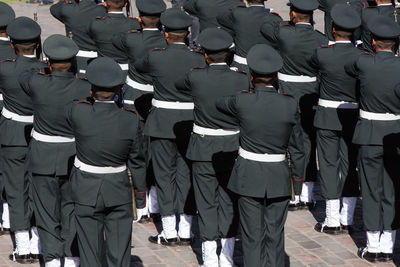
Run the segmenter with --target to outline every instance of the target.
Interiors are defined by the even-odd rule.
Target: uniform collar
[[[249,5],[249,9],[251,7],[261,7],[265,8],[265,6],[263,5]]]
[[[143,28],[142,31],[159,31],[159,29],[157,28]]]
[[[351,44],[351,41],[335,41],[335,44]]]
[[[36,55],[22,55],[22,57],[31,58],[36,58]]]
[[[223,62],[221,63],[212,63],[208,65],[210,66],[220,66],[227,65],[227,63]]]
[[[115,104],[115,101],[109,101],[95,100],[95,103],[99,103],[110,104]]]
[[[299,22],[294,25],[306,25],[311,26],[311,23],[303,22]]]
[[[277,89],[276,91],[275,87],[271,86],[258,86],[253,89],[256,91],[272,92],[277,93]]]
[[[8,37],[0,37],[0,41],[10,41],[10,38]]]
[[[169,47],[183,49],[188,49],[188,47],[185,43],[179,42],[175,42],[177,43],[173,43],[168,46]]]
[[[393,6],[392,3],[387,3],[389,4],[381,4],[377,5],[378,7],[383,6]]]
[[[124,14],[123,11],[114,11],[112,12],[107,12],[107,14]]]

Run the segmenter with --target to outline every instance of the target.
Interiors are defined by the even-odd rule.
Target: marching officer
[[[397,40],[400,35],[400,26],[390,18],[383,16],[376,16],[369,22],[368,27],[372,34],[372,41],[376,54],[363,53],[355,61],[348,63],[345,67],[348,73],[360,81],[360,117],[357,123],[352,143],[359,145],[358,165],[361,184],[361,191],[363,207],[363,219],[366,230],[367,240],[367,247],[359,249],[359,256],[371,262],[382,261],[391,261],[393,257],[393,248],[396,237],[396,231],[399,227],[398,208],[399,183],[398,178],[400,174],[399,165],[399,155],[400,109],[399,99],[400,93],[398,69],[400,68],[400,59],[392,52],[393,46],[397,45]]]
[[[138,107],[138,111],[141,116],[141,130],[143,130],[145,119],[151,106],[146,100],[150,98],[154,90],[153,87],[151,77],[138,72],[133,65],[135,61],[145,56],[150,49],[159,48],[165,48],[167,44],[164,36],[160,30],[160,14],[165,11],[166,6],[163,0],[136,0],[136,6],[139,12],[138,20],[141,24],[142,30],[140,31],[125,33],[121,35],[114,35],[113,43],[117,48],[127,53],[129,60],[129,69],[126,83],[122,89],[124,107],[135,110],[135,100],[140,99],[136,104]],[[142,217],[144,221],[152,213],[159,213],[156,194],[156,189],[154,185],[154,177],[150,160],[149,147],[149,136],[143,136],[142,145],[142,149],[146,159],[146,164],[143,164],[143,171],[147,171],[146,180],[142,181],[137,180],[138,176],[134,176],[133,179],[138,219],[140,221]]]
[[[11,39],[11,44],[17,56],[15,60],[6,60],[0,63],[0,87],[3,91],[4,105],[0,122],[1,161],[2,165],[3,178],[5,183],[6,198],[10,207],[10,217],[11,229],[15,234],[16,247],[10,258],[20,263],[28,263],[38,259],[39,255],[38,243],[30,243],[30,212],[28,200],[28,189],[29,181],[25,164],[33,121],[33,106],[30,98],[22,89],[18,80],[20,74],[27,70],[31,70],[36,71],[40,69],[44,69],[46,65],[38,60],[40,41],[41,28],[36,22],[26,17],[19,17],[7,25],[7,33]],[[32,236],[37,238],[37,232],[33,227]]]
[[[9,23],[15,19],[15,13],[13,9],[7,4],[3,2],[0,2],[0,60],[13,59],[17,56],[14,51],[11,47],[9,36],[7,35],[6,28]],[[5,198],[5,194],[4,190],[5,186],[4,184],[4,180],[0,175],[0,199],[3,199],[4,201],[2,205],[3,209],[1,221],[1,228],[0,235],[4,234],[9,233],[10,227],[9,212],[9,208],[7,203],[4,198]],[[3,106],[3,97],[2,92],[0,87],[0,110]]]
[[[138,131],[138,116],[133,112],[122,109],[114,101],[115,96],[119,91],[125,81],[125,74],[115,61],[106,57],[94,59],[88,66],[87,79],[92,85],[93,102],[82,100],[67,107],[67,120],[73,130],[76,146],[76,155],[71,176],[71,183],[72,197],[74,201],[77,224],[77,234],[81,266],[90,267],[126,267],[130,265],[131,249],[132,214],[132,192],[127,171],[127,164],[134,176],[134,170],[130,167],[135,165],[136,158],[139,154]]]
[[[9,36],[7,35],[6,28],[9,23],[15,19],[15,13],[13,9],[7,4],[3,2],[0,2],[0,60],[11,59],[15,58],[16,56],[13,49],[11,47]]]
[[[238,157],[228,184],[228,188],[239,195],[239,207],[244,263],[244,267],[263,266],[274,266],[281,267],[285,266],[284,239],[284,226],[287,215],[289,199],[291,192],[291,181],[286,154],[287,150],[291,151],[293,163],[293,175],[300,178],[303,172],[304,156],[300,137],[301,133],[299,127],[297,102],[293,97],[277,93],[277,72],[282,68],[283,62],[278,53],[269,45],[259,44],[252,47],[247,56],[247,60],[251,73],[251,79],[254,86],[254,92],[246,92],[235,96],[225,97],[217,102],[217,107],[222,111],[233,116],[237,119],[240,130],[240,145]],[[289,144],[290,137],[293,141]]]
[[[362,44],[364,49],[374,54],[374,48],[372,44],[372,37],[371,32],[369,28],[370,20],[377,15],[381,15],[390,18],[395,22],[400,23],[400,13],[394,4],[393,0],[375,0],[377,6],[370,6],[363,9],[362,16],[362,33],[361,38]],[[399,47],[395,47],[396,51]]]
[[[75,235],[73,217],[73,203],[71,199],[69,177],[75,152],[75,145],[72,130],[65,120],[65,106],[75,100],[85,98],[90,95],[90,84],[86,81],[76,78],[71,70],[75,70],[75,58],[80,48],[70,39],[61,35],[51,35],[44,43],[44,52],[49,59],[49,73],[37,72],[39,73],[29,72],[23,73],[20,77],[20,82],[23,89],[31,98],[34,110],[34,124],[28,157],[28,169],[32,174],[31,190],[33,198],[35,217],[41,242],[41,250],[47,267],[61,267],[60,259],[65,257],[64,266],[69,267],[79,266],[79,259],[71,249]]]
[[[317,145],[321,190],[322,196],[326,201],[326,217],[324,223],[317,223],[314,230],[330,234],[339,234],[342,229],[347,230],[353,223],[353,216],[359,191],[358,179],[356,169],[357,147],[351,143],[358,116],[357,80],[346,73],[344,67],[346,63],[357,58],[361,51],[351,42],[353,33],[361,24],[361,19],[356,10],[345,4],[337,4],[331,10],[330,17],[333,22],[333,32],[335,44],[330,46],[322,46],[316,50],[311,58],[311,64],[318,72],[320,78],[319,99],[313,126],[317,127]],[[340,213],[340,199],[342,199],[343,206]]]
[[[331,11],[333,7],[337,4],[346,4],[353,8],[358,14],[361,18],[362,10],[365,8],[369,6],[368,1],[366,0],[318,0],[319,2],[319,9],[324,12],[324,17],[325,33],[330,41],[333,42],[335,39],[332,30],[333,23],[332,22]],[[356,44],[361,44],[361,40],[358,38],[361,38],[361,29],[356,29],[354,33],[353,34],[353,40],[351,40],[356,42]]]
[[[328,44],[328,39],[321,33],[313,29],[313,11],[318,8],[318,4],[317,0],[290,0],[290,23],[272,24],[266,23],[261,28],[262,34],[272,43],[275,48],[279,50],[284,62],[282,70],[277,74],[282,92],[295,96],[298,102],[300,110],[300,116],[303,132],[304,144],[306,159],[306,167],[303,175],[294,181],[295,201],[291,202],[290,210],[294,210],[306,204],[311,204],[314,199],[312,194],[314,182],[317,174],[316,161],[316,134],[313,125],[313,121],[315,112],[313,108],[317,103],[318,97],[317,93],[318,89],[317,75],[316,70],[309,65],[308,61],[316,48]]]
[[[186,90],[192,95],[194,103],[194,125],[188,148],[187,156],[192,162],[193,181],[196,204],[199,214],[200,237],[202,241],[203,267],[222,266],[220,267],[233,266],[233,254],[237,224],[237,203],[233,194],[227,188],[228,181],[236,158],[239,145],[239,130],[235,119],[221,112],[216,109],[216,100],[224,96],[234,95],[240,91],[249,89],[248,76],[244,73],[230,69],[227,63],[231,55],[230,47],[232,46],[233,40],[229,33],[224,30],[216,28],[206,28],[199,36],[199,43],[205,51],[205,58],[208,65],[206,68],[194,68],[178,86],[178,89]],[[217,242],[220,238],[222,247],[219,259],[217,253]]]
[[[115,35],[122,33],[128,33],[128,31],[136,31],[141,29],[139,22],[136,18],[128,17],[124,15],[122,9],[127,6],[127,1],[123,0],[105,0],[104,5],[107,11],[106,15],[102,17],[97,17],[89,24],[88,33],[96,45],[99,56],[104,56],[113,58],[121,67],[124,71],[128,72],[128,56],[124,52],[119,50],[113,45],[112,40]]]
[[[263,43],[270,44],[270,42],[263,37],[260,31],[261,26],[265,23],[273,24],[277,24],[282,20],[280,16],[267,10],[264,5],[265,0],[248,0],[248,9],[246,6],[240,5],[225,13],[218,15],[217,18],[218,23],[232,32],[234,37],[235,49],[234,61],[232,65],[247,73],[248,73],[248,69],[246,59],[247,53],[252,46]]]
[[[195,17],[199,18],[200,26],[200,32],[207,28],[212,27],[216,27],[220,26],[217,20],[217,16],[222,13],[225,13],[238,6],[246,7],[242,0],[200,0],[202,1],[196,0],[187,0],[183,5],[183,9],[190,14]]]
[[[192,22],[191,17],[179,9],[173,8],[166,10],[161,16],[161,22],[165,28],[165,37],[169,47],[162,49],[154,49],[143,58],[135,62],[134,67],[140,72],[151,75],[154,88],[154,98],[151,102],[153,106],[147,119],[144,133],[152,138],[150,146],[162,222],[163,230],[159,235],[149,237],[149,241],[163,245],[174,246],[178,244],[189,245],[191,240],[191,224],[195,209],[194,198],[192,190],[191,176],[189,163],[186,157],[186,151],[192,128],[194,106],[191,96],[187,93],[178,91],[174,83],[193,68],[205,66],[204,56],[189,49],[185,43],[189,35],[189,28]],[[180,215],[179,234],[176,230],[176,215]]]
[[[98,57],[97,50],[95,43],[88,34],[87,29],[92,20],[97,17],[104,17],[106,13],[104,6],[97,5],[95,1],[91,0],[82,0],[78,1],[71,0],[67,1],[61,1],[51,6],[50,9],[51,14],[62,23],[65,24],[66,31],[66,35],[72,38],[78,46],[80,50],[78,53],[76,58],[77,62],[77,68],[78,72],[81,77],[85,77],[86,68],[89,60]]]

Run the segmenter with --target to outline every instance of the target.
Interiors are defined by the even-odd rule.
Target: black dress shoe
[[[294,204],[289,204],[288,209],[288,211],[295,211],[300,209],[301,208],[301,204],[300,203],[296,203]]]
[[[372,253],[367,251],[367,248],[363,247],[365,248],[359,248],[358,253],[357,253],[359,257],[366,260],[370,262],[377,262],[381,260],[381,253]]]
[[[21,264],[31,264],[32,262],[30,255],[31,254],[28,254],[20,255],[16,253],[13,253],[9,255],[9,259],[13,261],[17,262]]]
[[[381,253],[380,257],[381,257],[380,261],[384,262],[388,262],[393,260],[393,253]]]
[[[166,246],[177,246],[179,245],[179,241],[178,238],[173,238],[167,239],[160,235],[155,235],[157,236],[151,236],[148,238],[149,242],[156,244],[158,244]]]
[[[182,246],[190,246],[192,242],[192,238],[179,238],[179,245]]]
[[[341,228],[340,226],[336,227],[331,227],[324,225],[326,224],[321,223],[317,223],[314,227],[314,229],[318,232],[334,235],[337,235],[341,233]]]
[[[304,202],[300,201],[300,209],[309,210],[309,209],[313,209],[315,205],[315,203],[313,202]]]
[[[30,254],[30,256],[32,263],[36,263],[40,261],[41,255],[42,254]]]

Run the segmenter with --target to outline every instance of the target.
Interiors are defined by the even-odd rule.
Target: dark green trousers
[[[304,180],[300,179],[294,181],[295,194],[298,195],[301,193],[302,184],[304,181],[308,182],[312,182],[316,181],[317,175],[316,152],[316,130],[313,125],[315,114],[314,106],[318,104],[318,96],[316,92],[318,84],[316,82],[310,83],[302,83],[286,82],[280,81],[279,84],[281,92],[294,96],[298,102],[300,115],[300,120],[302,132],[305,157],[306,161],[304,173]]]
[[[196,209],[194,200],[194,196],[191,178],[190,164],[186,157],[187,142],[176,139],[169,139],[151,138],[151,147],[152,161],[156,184],[158,200],[159,201],[160,213],[162,216],[166,216],[184,213],[190,215],[194,215]]]
[[[103,199],[100,194],[95,207],[75,204],[75,208],[77,224],[77,232],[80,261],[82,267],[130,267],[132,223],[132,203],[111,207],[105,207]]]
[[[226,188],[230,177],[231,171],[216,171],[213,162],[192,162],[193,182],[196,204],[199,214],[199,221],[200,237],[202,241],[212,241],[221,238],[228,238],[236,236],[238,225],[237,198],[231,191]]]
[[[25,163],[28,150],[28,147],[21,147],[3,146],[1,149],[1,160],[3,175],[5,186],[6,198],[9,205],[10,217],[11,231],[29,230],[31,225],[30,226],[31,211],[29,205],[29,177],[26,171],[26,165]]]
[[[342,197],[358,197],[360,193],[359,190],[359,185],[356,168],[357,160],[357,147],[352,144],[352,132],[317,129],[317,144],[319,168],[320,172],[321,192],[324,199],[338,199]]]
[[[55,177],[43,175],[33,174],[31,188],[34,206],[34,214],[41,244],[42,253],[45,262],[50,261],[57,258],[77,256],[77,248],[72,246],[76,235],[74,209],[74,204],[71,198],[71,188],[68,176]]]
[[[288,209],[289,197],[271,198],[273,199],[256,198],[244,196],[240,196],[239,199],[240,226],[242,238],[242,244],[244,264],[245,267],[285,267],[284,226],[286,221]]]
[[[366,230],[371,231],[393,230],[398,229],[400,220],[398,212],[400,207],[398,205],[400,193],[399,181],[400,173],[400,158],[399,149],[396,145],[380,146],[375,146],[361,145],[359,150],[358,163],[359,172],[361,184],[361,190],[363,209],[363,218]]]

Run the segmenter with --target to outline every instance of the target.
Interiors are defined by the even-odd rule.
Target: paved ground
[[[359,204],[356,213],[356,223],[355,228],[350,235],[330,236],[314,232],[313,227],[317,220],[322,222],[324,215],[324,203],[319,201],[316,207],[311,211],[306,210],[293,212],[289,214],[286,226],[286,240],[287,266],[299,267],[306,266],[320,267],[329,266],[351,267],[360,266],[396,266],[392,264],[385,264],[373,265],[359,259],[356,255],[357,247],[365,245],[365,234],[362,228],[361,208]],[[148,236],[157,233],[157,229],[153,223],[147,224],[135,224],[133,232],[132,267],[139,267],[143,266],[156,267],[167,266],[171,267],[186,266],[198,266],[198,261],[201,257],[200,241],[197,237],[192,247],[166,248],[151,244],[147,240]],[[43,40],[51,34],[64,32],[63,26],[49,15],[49,6],[39,6],[35,4],[26,4],[22,2],[11,3],[18,16],[27,16],[33,18],[37,12],[38,21],[43,29]],[[19,264],[13,263],[8,260],[8,255],[12,249],[10,236],[1,236],[0,241],[0,267],[13,266],[19,266]],[[286,19],[288,18],[288,7],[282,3],[286,0],[271,0],[266,3]],[[237,266],[242,266],[240,236],[236,242],[235,261]],[[318,11],[314,18],[318,30],[323,30],[322,14]],[[397,244],[395,251],[395,261],[400,267],[400,249]],[[197,227],[193,230],[197,233]],[[31,266],[40,266],[36,264]]]

